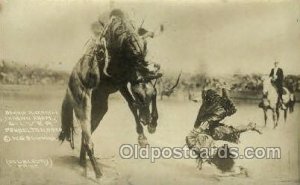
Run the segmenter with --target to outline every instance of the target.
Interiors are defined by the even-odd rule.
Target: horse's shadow
[[[52,157],[53,161],[53,165],[57,167],[71,169],[76,172],[79,173],[81,170],[82,172],[83,167],[81,166],[79,162],[79,158],[75,156],[54,156],[56,157]]]
[[[59,168],[70,170],[77,175],[88,179],[89,180],[96,182],[99,182],[92,176],[94,175],[87,175],[87,171],[90,173],[88,174],[93,174],[93,168],[90,162],[87,163],[87,167],[86,169],[81,165],[79,161],[79,157],[75,156],[54,156],[56,157],[52,157],[53,162],[53,166],[55,166]],[[111,159],[97,159],[97,165],[100,167],[101,171],[104,171],[106,175],[115,177],[119,174],[118,173],[113,163],[112,165],[113,157],[111,161]]]

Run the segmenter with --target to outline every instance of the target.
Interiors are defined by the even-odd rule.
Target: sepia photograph
[[[300,185],[300,23],[300,0],[65,0],[0,0],[0,185],[129,185],[182,185],[217,184],[224,185],[241,184]]]

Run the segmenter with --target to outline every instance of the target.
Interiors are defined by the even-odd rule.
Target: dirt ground
[[[0,108],[1,124],[0,157],[1,161],[0,174],[0,185],[37,185],[43,184],[47,185],[58,184],[68,185],[91,184],[126,184],[130,185],[151,184],[243,184],[299,184],[298,178],[299,172],[299,137],[299,104],[296,105],[294,113],[289,115],[286,124],[281,117],[278,128],[274,129],[271,121],[268,122],[267,127],[263,129],[263,112],[257,106],[257,102],[236,101],[238,112],[233,116],[224,121],[228,124],[235,125],[246,124],[251,121],[255,122],[262,131],[262,135],[252,132],[244,133],[241,137],[240,149],[248,146],[257,147],[281,147],[281,159],[238,159],[236,163],[248,169],[249,177],[240,176],[234,177],[223,177],[220,172],[206,163],[201,171],[196,170],[196,163],[194,159],[157,159],[155,163],[151,163],[149,159],[122,159],[119,155],[119,147],[123,144],[137,144],[134,120],[124,100],[120,99],[118,95],[113,95],[109,102],[109,111],[94,134],[95,152],[104,175],[100,181],[96,181],[91,166],[88,171],[88,177],[83,176],[84,171],[78,162],[80,134],[77,133],[75,140],[76,144],[74,151],[70,148],[68,143],[61,144],[57,141],[34,141],[4,142],[5,129],[9,123],[4,118],[5,110],[12,110],[27,111],[44,110],[59,111],[64,92],[63,88],[52,87],[12,86],[1,86],[0,97]],[[159,114],[159,123],[156,133],[149,135],[145,127],[145,132],[151,146],[164,147],[181,146],[185,145],[185,137],[193,127],[193,123],[196,117],[200,104],[184,100],[166,99],[158,102]],[[49,159],[52,163],[47,166],[39,166],[35,168],[20,168],[8,165],[6,161],[13,159]],[[56,127],[61,126],[58,120]]]

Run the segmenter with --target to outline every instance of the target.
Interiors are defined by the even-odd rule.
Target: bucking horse
[[[70,141],[71,147],[74,148],[74,141],[73,136],[74,132],[73,121],[73,112],[75,112],[75,116],[79,122],[82,130],[82,135],[80,157],[80,164],[85,168],[87,168],[86,154],[87,153],[96,175],[96,178],[100,178],[103,174],[97,164],[94,154],[94,148],[91,136],[108,110],[108,101],[109,95],[118,91],[120,92],[127,102],[130,109],[135,119],[136,127],[136,131],[138,135],[138,142],[140,146],[146,146],[148,142],[143,130],[143,125],[147,126],[149,133],[154,133],[157,126],[158,114],[156,102],[157,92],[156,87],[155,87],[157,79],[146,81],[136,82],[134,83],[130,81],[130,74],[133,69],[123,58],[112,55],[108,56],[109,54],[106,47],[105,46],[98,48],[97,47],[95,56],[83,56],[75,66],[70,76],[67,90],[62,105],[61,119],[62,123],[62,130],[59,136],[59,140],[63,141],[65,140]],[[109,72],[111,76],[108,76],[103,73],[107,58],[110,57]]]

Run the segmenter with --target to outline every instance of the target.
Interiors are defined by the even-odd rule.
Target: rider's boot
[[[287,109],[287,108],[283,101],[282,96],[280,96],[279,103],[280,107],[284,110]]]

